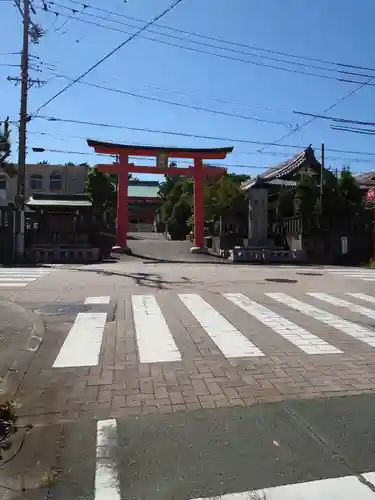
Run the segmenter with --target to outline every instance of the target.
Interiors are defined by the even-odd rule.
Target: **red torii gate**
[[[117,238],[116,242],[117,250],[123,252],[128,251],[127,242],[128,216],[128,173],[179,175],[194,177],[194,234],[197,251],[204,249],[204,182],[205,176],[222,176],[225,172],[226,168],[204,166],[202,160],[225,159],[228,153],[233,152],[233,147],[206,149],[142,146],[111,143],[87,139],[88,146],[93,148],[96,153],[111,155],[117,155],[120,163],[112,164],[101,164],[96,166],[99,171],[116,174],[118,178],[117,205]],[[157,160],[157,166],[140,166],[129,162],[129,156],[149,157],[154,156]],[[169,158],[186,158],[193,159],[195,165],[184,168],[169,166]]]

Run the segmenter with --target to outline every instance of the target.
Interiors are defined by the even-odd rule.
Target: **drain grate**
[[[51,316],[60,315],[69,315],[81,313],[85,312],[89,312],[92,310],[92,306],[88,305],[78,304],[49,304],[39,308],[36,312],[43,315],[53,315]]]
[[[296,274],[300,275],[313,276],[323,276],[323,273],[309,272],[297,272]]]
[[[299,281],[297,280],[282,278],[266,278],[265,281],[280,283],[296,283]]]

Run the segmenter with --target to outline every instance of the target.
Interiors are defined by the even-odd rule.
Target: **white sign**
[[[341,237],[341,251],[342,255],[344,255],[348,253],[348,237]]]

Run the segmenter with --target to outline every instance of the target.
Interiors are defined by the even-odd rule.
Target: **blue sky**
[[[359,85],[274,69],[191,51],[152,41],[138,36],[85,78],[89,82],[142,95],[249,117],[282,123],[276,124],[188,109],[76,84],[41,111],[40,115],[63,119],[178,132],[246,141],[275,142],[307,118],[293,114],[293,109],[320,114]],[[375,68],[373,21],[375,17],[375,3],[371,0],[314,0],[185,0],[159,22],[163,25],[247,45],[313,58]],[[209,140],[59,122],[52,122],[37,118],[29,122],[28,163],[46,160],[52,163],[83,162],[94,163],[98,161],[87,146],[84,137],[127,143],[189,147],[235,146],[234,152],[225,162],[243,167],[229,167],[230,171],[255,175],[285,159],[276,153],[295,155],[296,148],[269,146],[259,154],[260,145],[233,142],[229,140]],[[54,77],[53,73],[77,77],[129,35],[119,32],[42,11],[42,0],[32,0],[37,12],[32,19],[48,30],[38,45],[31,45],[31,54],[44,64],[32,64],[31,77],[48,80],[43,87],[30,89],[29,112],[33,112],[66,84],[66,80]],[[307,146],[311,143],[316,149],[324,140],[328,165],[339,169],[343,164],[350,165],[355,172],[371,171],[375,157],[374,137],[333,131],[329,121],[318,119],[282,140],[281,144]],[[4,55],[9,52],[19,52],[21,47],[21,28],[20,15],[10,0],[0,0],[0,16],[3,40],[0,52],[0,120],[8,116],[17,120],[19,109],[19,89],[6,80],[7,75],[17,76],[20,68],[9,66],[19,64],[19,55]],[[258,51],[252,56],[194,44],[187,40],[198,40],[215,45],[219,43],[153,27],[159,31],[186,38],[182,41],[151,33],[142,34],[162,40],[263,64],[277,65],[307,72],[365,81],[365,79],[301,66],[289,66],[263,57],[287,58],[280,55]],[[164,10],[173,0],[85,0],[92,6],[148,21]],[[375,87],[365,87],[330,111],[328,115],[367,121],[374,120]],[[50,9],[79,19],[107,25],[119,30],[134,32],[134,28],[101,20],[94,16],[110,17],[105,13],[91,8],[76,14],[63,6],[82,11],[83,0],[56,0]],[[80,152],[84,154],[50,153],[32,153],[31,147]],[[332,152],[328,149],[374,152],[374,156]],[[111,17],[122,23],[140,24],[122,17]],[[318,62],[286,58],[301,63],[323,66]],[[13,125],[14,160],[16,156],[16,129]],[[220,44],[238,51],[251,51],[246,48]],[[375,75],[375,71],[362,73]]]

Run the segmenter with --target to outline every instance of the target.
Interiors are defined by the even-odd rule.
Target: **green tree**
[[[221,217],[238,225],[245,224],[247,227],[247,222],[248,206],[246,196],[240,189],[241,183],[248,179],[248,175],[226,174],[219,179],[206,179],[205,184],[205,220],[217,220]],[[161,208],[161,212],[163,219],[168,225],[169,231],[173,230],[179,237],[183,237],[187,234],[188,230],[194,226],[194,181],[189,178],[178,178],[169,176],[165,176],[165,181],[160,185],[159,194],[163,200]]]
[[[317,182],[317,176],[309,172],[301,172],[298,180],[294,197],[296,210],[300,215],[303,221],[305,221],[312,215],[316,212],[317,205],[319,192],[319,188]]]
[[[9,118],[7,118],[4,123],[2,128],[0,128],[0,168],[6,171],[9,166],[8,160],[11,154],[10,130],[9,125]]]
[[[112,183],[109,174],[101,172],[94,167],[90,167],[88,172],[86,184],[86,191],[90,196],[94,209],[102,212],[107,211],[113,212],[116,207],[116,191],[115,187]]]

